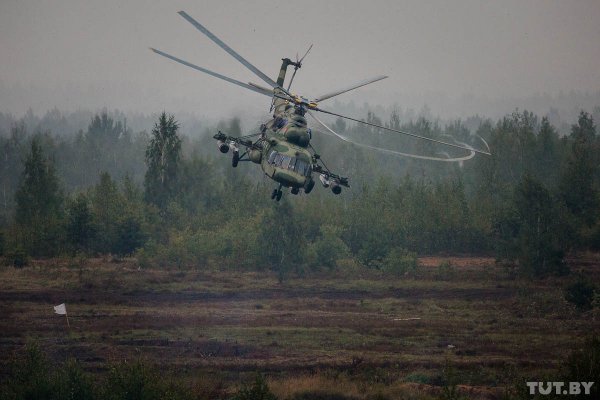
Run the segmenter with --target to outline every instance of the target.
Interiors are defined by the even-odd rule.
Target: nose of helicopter
[[[303,187],[306,181],[306,177],[292,171],[280,168],[276,168],[272,178],[286,187],[299,187],[297,188]]]

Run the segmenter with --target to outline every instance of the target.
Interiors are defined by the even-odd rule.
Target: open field
[[[114,262],[98,259],[83,261],[37,261],[24,268],[2,267],[0,273],[0,371],[4,371],[12,354],[34,339],[56,362],[75,356],[89,371],[105,372],[107,363],[141,357],[191,381],[203,375],[235,386],[258,370],[266,374],[273,392],[284,398],[299,390],[329,387],[359,396],[378,391],[394,398],[397,394],[437,393],[447,366],[452,366],[463,391],[473,398],[495,398],[520,375],[541,378],[554,373],[572,350],[577,348],[587,336],[600,331],[597,311],[580,312],[563,299],[563,287],[580,272],[600,283],[600,256],[587,255],[569,261],[573,272],[570,276],[539,281],[517,280],[509,270],[483,258],[421,258],[417,274],[400,278],[360,269],[313,274],[303,277],[291,276],[281,284],[271,272],[237,272],[194,269],[140,269],[134,260]],[[66,304],[71,327],[68,331],[64,316],[53,315],[52,305]]]

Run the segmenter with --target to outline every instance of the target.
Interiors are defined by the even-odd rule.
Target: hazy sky
[[[54,107],[67,110],[104,107],[149,113],[161,110],[195,112],[201,115],[231,111],[267,111],[269,99],[163,59],[147,49],[152,46],[202,66],[243,81],[262,82],[179,16],[176,12],[183,9],[271,77],[276,78],[282,57],[294,57],[315,43],[296,79],[293,89],[309,98],[379,74],[390,75],[389,79],[340,97],[340,101],[387,102],[426,95],[509,97],[574,90],[594,92],[600,90],[600,1],[505,0],[501,1],[325,1],[230,1],[56,0],[50,1],[0,0],[0,111],[22,112],[30,105],[39,113]]]

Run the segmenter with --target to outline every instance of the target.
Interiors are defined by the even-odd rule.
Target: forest
[[[255,133],[257,127],[244,127],[239,119],[195,122],[164,112],[148,117],[150,128],[133,130],[122,111],[64,114],[56,109],[39,118],[29,111],[22,119],[0,112],[1,175],[0,248],[3,261],[0,322],[5,353],[0,359],[1,398],[351,399],[515,399],[528,398],[525,382],[533,380],[598,381],[598,340],[595,336],[600,299],[597,268],[600,245],[600,140],[595,122],[600,108],[582,112],[566,131],[528,111],[517,110],[496,121],[479,116],[463,121],[445,121],[424,115],[410,119],[398,109],[387,115],[368,112],[364,120],[442,140],[488,147],[492,154],[454,163],[404,158],[345,143],[314,128],[313,146],[332,170],[350,178],[350,187],[338,195],[318,186],[309,195],[285,193],[280,203],[268,198],[275,184],[254,164],[242,164],[233,169],[230,156],[220,154],[211,135],[220,130],[234,136]],[[340,119],[329,122],[336,130],[354,141],[398,151],[450,158],[465,154],[350,124]],[[46,315],[50,305],[65,302],[69,308],[72,327]],[[87,128],[72,130],[84,120]]]
[[[517,268],[520,274],[539,277],[566,273],[563,258],[571,252],[600,249],[600,142],[592,115],[583,110],[567,135],[560,135],[547,119],[519,109],[497,121],[481,118],[473,132],[460,120],[444,124],[422,117],[402,123],[397,112],[382,117],[369,112],[367,120],[434,138],[453,138],[481,147],[484,138],[493,156],[480,155],[458,164],[399,158],[350,145],[318,134],[314,145],[331,167],[350,177],[351,188],[338,197],[323,189],[310,195],[288,196],[278,205],[268,199],[271,182],[256,167],[244,165],[234,170],[228,161],[218,155],[209,133],[221,129],[232,135],[248,134],[235,118],[206,129],[193,138],[181,135],[176,117],[163,112],[150,131],[134,132],[121,120],[103,112],[92,117],[86,131],[58,132],[13,119],[7,132],[2,132],[2,253],[16,264],[25,263],[29,257],[86,256],[110,254],[116,257],[136,256],[143,265],[173,266],[215,266],[232,269],[272,269],[283,277],[290,273],[305,273],[321,269],[342,268],[348,260],[365,267],[405,274],[417,255],[453,254],[490,255]],[[368,127],[349,126],[337,119],[335,130],[366,143],[425,153],[433,151],[431,144],[383,135]],[[65,117],[56,111],[52,119],[64,122]]]

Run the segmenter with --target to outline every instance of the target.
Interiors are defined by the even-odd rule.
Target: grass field
[[[298,392],[322,389],[364,398],[377,392],[392,398],[419,398],[438,395],[451,370],[459,390],[470,398],[496,398],[519,377],[542,377],[554,374],[571,351],[579,347],[587,336],[600,331],[598,311],[580,312],[564,300],[563,287],[581,272],[600,284],[600,256],[588,254],[569,261],[573,273],[567,277],[538,280],[515,279],[514,272],[485,258],[421,258],[417,272],[411,276],[396,277],[358,268],[290,277],[281,283],[271,272],[238,272],[196,269],[141,269],[134,260],[53,260],[35,261],[25,268],[1,267],[0,272],[0,369],[4,372],[11,356],[29,342],[37,342],[55,362],[73,357],[81,361],[86,370],[102,373],[110,363],[139,357],[185,379],[233,389],[257,371],[264,373],[274,394],[288,399]],[[63,316],[53,314],[52,306],[65,302],[68,307],[70,330]]]

